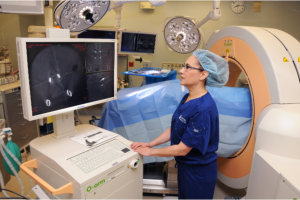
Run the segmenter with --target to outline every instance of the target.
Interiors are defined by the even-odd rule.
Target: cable
[[[29,199],[19,194],[7,189],[0,188],[0,190],[2,190],[10,192],[23,198],[9,197],[0,197],[0,199]]]
[[[3,140],[0,140],[0,146],[1,144],[3,149],[4,147],[4,149],[19,166],[21,165],[20,161],[16,158],[14,154],[8,149]],[[30,180],[31,188],[34,187],[34,184],[32,179],[28,176],[29,180]],[[32,190],[30,190],[27,195],[31,194]]]
[[[29,194],[26,195],[29,196],[30,199],[33,200]]]
[[[79,113],[78,110],[75,110],[75,115],[74,115],[77,121],[81,124],[83,124],[80,119],[79,117]]]
[[[82,123],[80,122],[79,119],[77,115],[74,115],[75,119],[75,127],[77,125]],[[79,124],[77,124],[77,123],[78,123]]]
[[[85,107],[84,109],[85,111],[89,117],[93,117],[89,115]]]
[[[3,139],[0,139],[0,151],[3,157],[13,172],[15,176],[18,180],[20,184],[21,188],[21,194],[24,195],[25,190],[24,185],[20,177],[11,163],[8,159],[4,151],[5,150],[11,157],[20,167],[21,163],[15,156],[7,147],[4,142]],[[5,188],[3,180],[3,177],[1,171],[0,172],[0,183],[3,188]],[[31,187],[32,188],[34,185],[33,180],[29,177],[28,177],[30,181]],[[6,194],[7,193],[3,191],[3,194],[8,197],[10,196]],[[31,190],[28,193],[28,195],[33,191]]]
[[[19,183],[20,183],[21,189],[21,194],[24,195],[24,186],[22,181],[20,177],[11,163],[5,153],[2,145],[3,139],[1,139],[0,151],[4,159],[11,169],[16,178],[17,178]],[[1,187],[5,188],[3,180],[3,176],[2,173],[0,173],[1,175],[0,179],[1,183]],[[3,194],[8,197],[10,196],[4,191],[3,190]]]

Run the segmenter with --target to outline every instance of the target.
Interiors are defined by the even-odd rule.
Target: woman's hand
[[[139,142],[135,142],[131,144],[130,147],[130,148],[134,150],[140,147],[150,147],[150,143]]]
[[[134,149],[134,151],[144,156],[151,156],[151,151],[152,149],[148,147],[141,147]]]

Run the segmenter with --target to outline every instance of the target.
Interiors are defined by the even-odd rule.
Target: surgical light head
[[[64,0],[59,2],[54,11],[54,16],[57,23],[61,28],[65,29],[69,29],[72,35],[77,34],[85,30],[94,25],[105,15],[109,8],[110,4],[110,0],[95,0],[91,1],[85,0],[80,0],[76,1],[70,0]]]
[[[229,68],[228,64],[225,59],[207,50],[199,49],[193,53],[197,58],[204,69],[204,70],[209,72],[209,75],[206,80],[206,85],[209,86],[216,87],[220,87],[224,86],[227,82],[229,77]]]
[[[164,32],[165,40],[170,50],[180,53],[184,53],[184,54],[192,52],[199,46],[200,42],[201,39],[199,30],[196,25],[198,23],[195,19],[187,17],[174,17],[169,20],[165,25]]]
[[[166,2],[166,0],[148,0],[151,5],[156,6],[161,6],[165,4]]]

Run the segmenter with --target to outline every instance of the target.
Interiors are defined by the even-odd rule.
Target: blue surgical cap
[[[220,87],[224,86],[227,82],[229,77],[229,67],[227,61],[223,58],[207,50],[199,49],[193,53],[197,58],[201,64],[203,66],[204,70],[209,72],[209,75],[206,80],[206,85],[209,86],[216,87]]]

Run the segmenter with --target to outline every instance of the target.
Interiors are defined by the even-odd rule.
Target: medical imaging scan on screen
[[[155,47],[156,35],[154,34],[150,34],[132,33],[122,32],[122,36],[121,49],[122,52],[132,52],[145,53],[149,53],[153,54],[154,52]]]
[[[45,113],[100,100],[114,96],[114,55],[115,47],[113,42],[94,43],[76,42],[72,43],[62,42],[27,42],[26,46],[27,48],[28,69],[32,109],[33,116]]]
[[[116,37],[116,31],[97,30],[87,30],[78,35],[78,38],[92,38],[109,39],[115,39]]]

